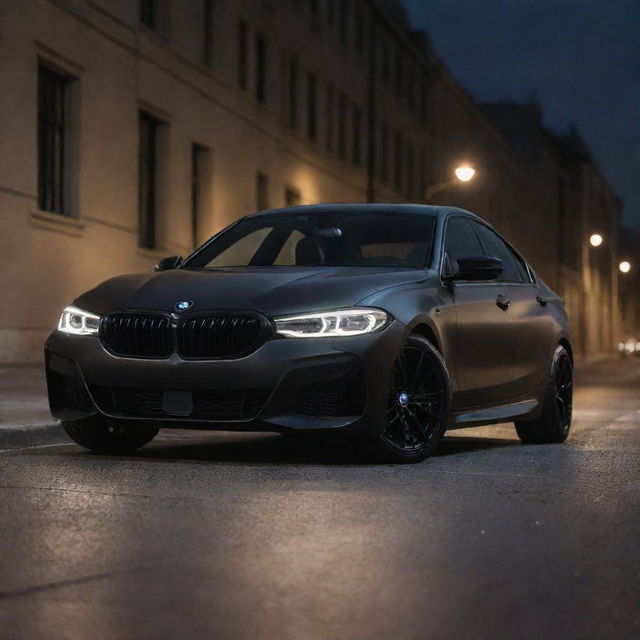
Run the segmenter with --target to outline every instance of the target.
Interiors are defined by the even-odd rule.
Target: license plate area
[[[162,402],[163,412],[168,415],[180,416],[184,417],[193,415],[193,395],[191,391],[184,391],[164,391]]]

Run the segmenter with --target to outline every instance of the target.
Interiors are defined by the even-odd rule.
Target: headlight
[[[313,313],[304,315],[275,319],[276,330],[278,334],[289,337],[330,337],[353,336],[377,331],[387,325],[391,318],[387,313],[379,309],[363,308],[352,309]]]
[[[99,326],[100,318],[99,316],[80,309],[73,306],[69,306],[63,311],[58,324],[58,330],[65,333],[75,335],[97,335]]]

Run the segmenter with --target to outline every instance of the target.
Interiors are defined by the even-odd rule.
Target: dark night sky
[[[545,124],[553,130],[563,131],[572,121],[576,123],[602,172],[614,190],[624,201],[624,222],[640,227],[640,0],[404,0],[414,27],[427,31],[435,48],[457,80],[479,101],[512,100],[523,102],[535,95],[545,114]]]

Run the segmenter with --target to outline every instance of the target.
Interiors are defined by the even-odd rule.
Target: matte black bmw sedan
[[[560,299],[543,283],[523,258],[488,223],[462,209],[416,205],[331,204],[273,210],[242,218],[205,243],[186,259],[167,258],[151,273],[117,276],[84,294],[65,310],[44,348],[51,410],[75,442],[98,452],[128,452],[148,443],[162,427],[277,432],[285,434],[329,432],[359,436],[371,442],[384,459],[400,462],[421,461],[435,450],[446,429],[513,421],[524,442],[562,442],[569,434],[572,405],[572,355],[567,317]]]

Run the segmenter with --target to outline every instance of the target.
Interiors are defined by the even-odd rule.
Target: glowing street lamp
[[[592,247],[598,247],[602,245],[604,240],[602,235],[598,233],[593,233],[590,237],[589,241]]]
[[[474,168],[468,165],[461,165],[455,169],[455,174],[458,180],[462,182],[468,182],[474,178],[476,172]]]
[[[619,271],[625,274],[630,272],[631,270],[631,266],[630,262],[625,260],[626,261],[621,261],[619,264]]]

